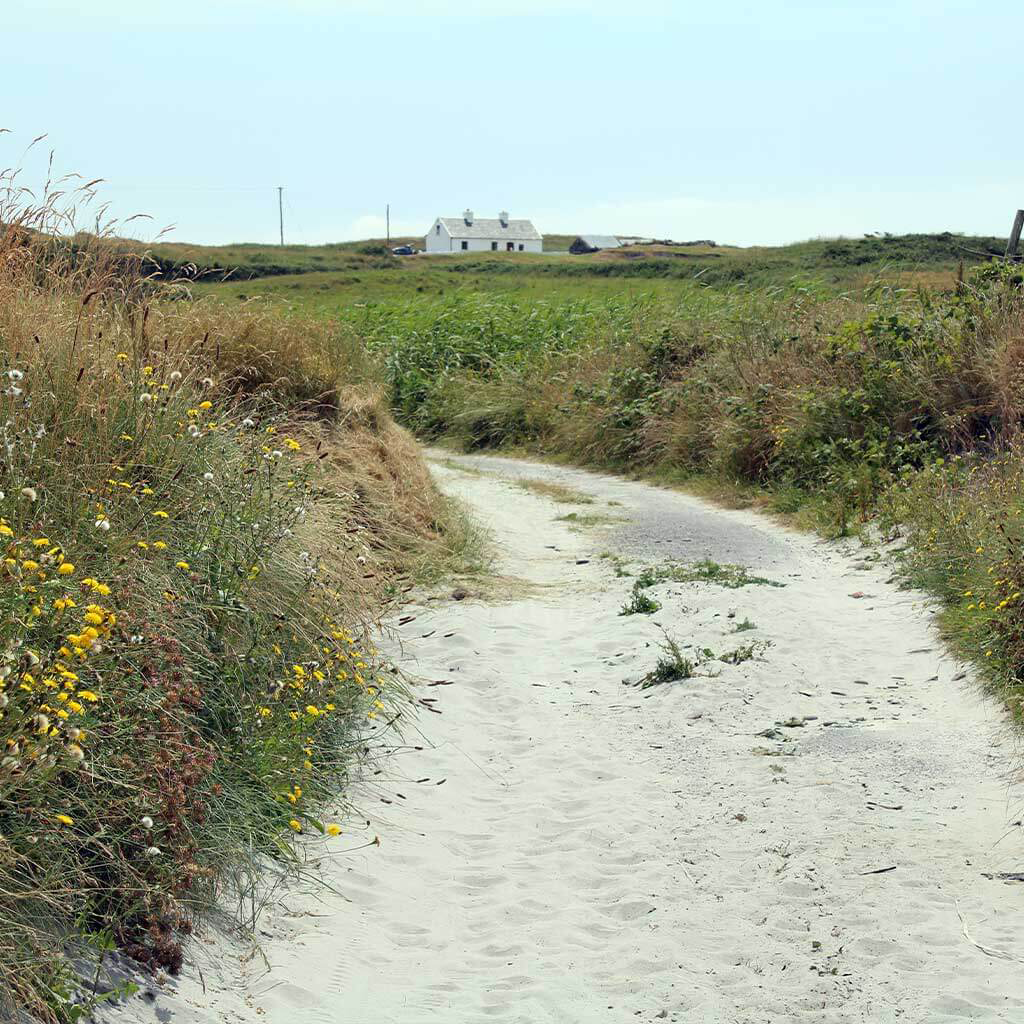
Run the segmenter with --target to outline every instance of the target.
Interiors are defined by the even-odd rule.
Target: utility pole
[[[280,245],[284,247],[283,220],[283,187],[278,185],[279,212]]]
[[[390,249],[390,204],[386,204],[386,221],[387,245]]]

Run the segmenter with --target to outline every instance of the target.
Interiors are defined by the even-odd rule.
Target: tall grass
[[[674,304],[652,299],[550,305],[468,296],[445,302],[425,301],[386,312],[371,306],[354,323],[380,356],[398,415],[419,432],[470,447],[511,447],[587,464],[724,487],[753,496],[834,536],[880,520],[911,538],[905,561],[908,572],[951,603],[949,629],[965,651],[979,655],[1002,685],[1019,689],[1024,675],[1024,615],[1018,604],[1024,581],[1017,558],[1021,494],[1019,439],[1024,411],[1024,297],[1017,268],[992,264],[948,291],[902,290],[881,282],[856,295],[827,297],[801,288],[695,293]]]
[[[9,1019],[18,1007],[43,1020],[77,1020],[91,1004],[82,958],[116,945],[145,965],[176,971],[193,920],[229,887],[246,886],[262,856],[291,860],[299,835],[330,838],[346,824],[319,816],[328,802],[338,803],[360,744],[392,727],[404,708],[401,684],[376,657],[369,624],[388,594],[460,543],[454,520],[431,485],[414,447],[367,385],[360,350],[323,324],[180,302],[155,303],[139,263],[112,253],[100,234],[74,235],[71,228],[91,187],[64,193],[58,183],[34,201],[9,171],[0,183],[0,1016]]]

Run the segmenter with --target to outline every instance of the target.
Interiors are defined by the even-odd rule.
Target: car
[[[418,251],[413,247],[407,244],[395,247],[392,250],[393,255],[402,256],[414,255]]]

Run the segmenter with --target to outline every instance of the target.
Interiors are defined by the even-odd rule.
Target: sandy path
[[[983,952],[968,940],[1024,958],[1024,885],[986,879],[982,873],[1021,870],[1020,794],[1004,777],[1017,752],[1000,716],[941,650],[921,595],[899,591],[864,554],[785,532],[750,514],[717,510],[681,494],[587,473],[499,459],[462,457],[436,462],[438,480],[493,531],[500,553],[498,571],[523,583],[508,601],[429,602],[401,629],[404,667],[427,680],[453,683],[424,690],[444,713],[424,716],[425,749],[400,754],[364,798],[383,846],[335,856],[325,870],[338,895],[310,896],[294,888],[263,921],[262,942],[272,970],[217,940],[203,962],[207,992],[188,979],[131,1015],[150,1020],[356,1024],[621,1022],[920,1022],[1024,1020],[1024,966]],[[639,566],[706,557],[742,564],[785,585],[728,589],[703,583],[666,583],[649,591],[664,607],[652,616],[618,616],[633,580],[620,577],[602,552],[617,552]],[[652,668],[661,627],[683,644],[724,653],[751,642],[769,643],[754,661],[709,664],[694,678],[644,691],[622,685]],[[591,496],[592,505],[556,504],[509,482],[522,476],[564,483]],[[622,522],[578,530],[556,517],[572,512],[617,516]],[[757,629],[733,632],[747,618]]]

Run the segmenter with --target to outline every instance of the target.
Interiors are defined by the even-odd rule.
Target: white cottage
[[[441,217],[436,220],[425,238],[425,252],[430,253],[471,252],[528,252],[539,253],[543,251],[543,239],[530,220],[511,220],[507,212],[500,213],[497,219],[475,218],[473,211],[467,209],[462,217],[452,218]]]

